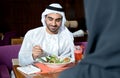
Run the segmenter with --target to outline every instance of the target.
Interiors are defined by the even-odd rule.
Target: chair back
[[[4,46],[0,46],[0,65],[6,65],[9,71],[9,73],[12,69],[12,59],[14,58],[18,58],[18,55],[21,45],[8,45]]]
[[[87,51],[86,50],[87,44],[89,42],[85,41],[87,42],[76,42],[73,44],[78,45],[79,45],[83,47],[83,52]]]
[[[11,39],[15,37],[17,37],[17,33],[15,32],[6,32],[4,35],[3,39],[4,45],[10,45],[11,43]]]

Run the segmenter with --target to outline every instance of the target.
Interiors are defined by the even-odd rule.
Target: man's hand
[[[39,45],[35,45],[32,50],[32,53],[33,59],[39,58],[38,57],[43,54],[43,50],[42,49]]]

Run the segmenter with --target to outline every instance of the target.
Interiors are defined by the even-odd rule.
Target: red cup
[[[74,52],[75,58],[75,62],[78,62],[82,59],[83,55],[83,49],[82,48],[78,48],[78,45],[76,49],[76,46]],[[80,47],[80,46],[79,45],[79,47]]]

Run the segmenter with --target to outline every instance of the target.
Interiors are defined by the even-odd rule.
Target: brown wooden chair
[[[23,40],[23,38],[12,38],[11,41],[11,45],[13,45],[22,44]]]

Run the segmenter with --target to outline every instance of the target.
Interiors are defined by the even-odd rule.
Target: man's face
[[[55,34],[59,32],[58,31],[61,25],[62,21],[62,16],[60,14],[56,13],[49,13],[51,14],[47,14],[45,18],[45,20],[47,27],[47,32],[51,34]]]

